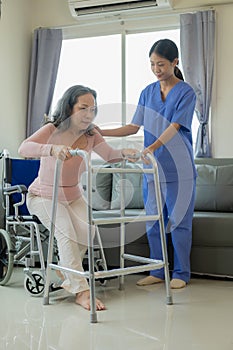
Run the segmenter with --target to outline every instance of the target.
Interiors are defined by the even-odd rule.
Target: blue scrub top
[[[181,126],[177,134],[169,141],[164,145],[158,148],[154,153],[156,159],[159,167],[160,181],[167,182],[179,181],[181,179],[191,179],[196,177],[196,173],[193,155],[191,127],[196,101],[195,91],[186,82],[180,81],[170,90],[164,102],[162,99],[160,88],[160,82],[156,81],[145,88],[141,93],[136,111],[132,120],[132,124],[144,127],[144,147],[146,148],[156,141],[159,137],[171,123],[179,123]],[[152,179],[151,175],[147,175],[148,179]]]

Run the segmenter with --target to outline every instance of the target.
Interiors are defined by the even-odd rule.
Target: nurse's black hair
[[[149,52],[149,57],[154,53],[172,62],[175,60],[173,59],[179,58],[179,56],[178,49],[176,45],[172,40],[168,39],[162,39],[157,41],[156,41],[152,46]],[[177,78],[181,80],[184,80],[183,75],[177,65],[174,70],[174,73]]]

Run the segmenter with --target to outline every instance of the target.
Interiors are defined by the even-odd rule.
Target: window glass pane
[[[150,32],[133,34],[127,35],[126,40],[126,100],[127,104],[126,123],[130,123],[134,112],[136,108],[141,91],[149,84],[153,82],[156,78],[152,72],[150,67],[149,52],[150,49],[155,42],[160,39],[168,38],[174,41],[177,45],[179,50],[180,44],[179,38],[180,36],[180,30],[176,29],[172,30]],[[143,134],[143,130],[140,130],[136,136],[130,138],[138,142],[142,142]]]
[[[126,96],[127,104],[136,106],[139,98],[140,92],[149,84],[153,82],[156,78],[152,72],[150,67],[149,52],[150,49],[155,42],[160,39],[169,38],[175,42],[179,50],[180,44],[179,38],[180,34],[179,28],[174,30],[164,31],[160,31],[143,33],[131,34],[126,37]],[[130,115],[127,115],[127,122],[130,122]]]
[[[173,29],[175,30],[170,30],[133,34],[127,35],[126,40],[126,98],[127,106],[126,123],[129,123],[135,110],[141,91],[149,84],[153,82],[156,78],[152,72],[150,66],[149,51],[153,44],[158,40],[166,38],[173,40],[176,44],[180,53],[180,29]],[[194,147],[196,141],[197,131],[199,123],[195,113],[194,114],[192,126],[193,141]],[[180,56],[179,63],[179,67],[183,73],[181,58]]]
[[[99,108],[98,116],[96,121],[97,123],[106,124],[110,120],[114,120],[119,123],[121,122],[121,113],[119,113],[121,100],[121,35],[111,35],[107,36],[72,39],[63,41],[57,80],[53,99],[52,110],[53,110],[58,100],[62,95],[66,89],[73,85],[80,84],[90,87],[97,91],[97,101]]]
[[[198,129],[200,124],[197,117],[196,113],[194,113],[192,125],[192,130],[193,144],[193,148],[195,151],[197,136]]]

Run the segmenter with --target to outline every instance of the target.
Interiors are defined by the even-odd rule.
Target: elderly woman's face
[[[78,128],[80,130],[86,130],[91,123],[92,123],[94,118],[95,118],[95,114],[96,108],[94,96],[92,94],[88,93],[79,97],[76,103],[73,107],[71,118],[71,126]]]

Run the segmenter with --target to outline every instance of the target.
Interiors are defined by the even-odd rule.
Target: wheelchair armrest
[[[12,186],[4,188],[3,193],[6,194],[10,195],[16,193],[27,193],[28,191],[26,186],[24,185],[15,185],[13,186]]]

